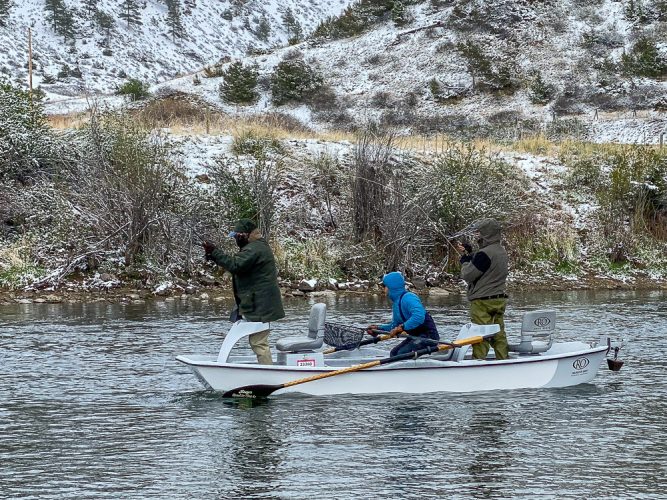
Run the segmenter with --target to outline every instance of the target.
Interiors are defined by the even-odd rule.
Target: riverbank
[[[416,147],[413,137],[370,124],[354,136],[354,141],[306,137],[284,125],[246,127],[221,134],[187,134],[143,128],[136,109],[122,114],[94,114],[87,126],[75,131],[26,130],[19,140],[45,148],[40,157],[56,158],[61,163],[41,165],[29,150],[0,183],[0,287],[11,289],[67,290],[78,297],[100,294],[114,297],[116,288],[135,288],[161,296],[198,295],[200,289],[223,283],[222,273],[205,261],[200,241],[206,238],[232,254],[238,250],[227,236],[238,217],[253,217],[272,246],[282,281],[294,296],[324,289],[363,292],[387,270],[401,269],[419,291],[437,288],[459,292],[459,258],[454,239],[473,244],[472,223],[488,216],[500,221],[512,268],[511,285],[520,289],[656,288],[667,278],[667,150],[645,146],[602,145],[570,141],[551,142],[541,134],[510,143],[438,141]],[[9,93],[19,110],[29,107],[28,95]],[[315,280],[316,286],[299,286]]]
[[[0,289],[0,305],[44,303],[80,303],[97,302],[120,303],[142,303],[148,301],[172,301],[177,300],[188,301],[219,302],[232,300],[231,285],[223,284],[216,286],[188,286],[156,291],[150,289],[122,286],[111,288],[79,289],[65,284],[61,287],[42,290],[16,290]],[[667,290],[667,279],[654,279],[647,276],[638,276],[608,277],[590,275],[574,279],[565,277],[544,279],[510,279],[508,283],[508,294],[529,292],[583,290]],[[306,281],[288,286],[282,286],[281,290],[285,298],[306,299],[336,295],[365,295],[382,294],[382,289],[377,285],[369,285],[368,281],[353,282],[343,289],[313,285],[310,290],[303,290],[309,285]],[[465,284],[452,280],[442,286],[432,287],[416,281],[418,286],[411,286],[410,290],[422,296],[465,295]]]

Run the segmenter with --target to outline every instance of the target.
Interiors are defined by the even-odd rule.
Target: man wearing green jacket
[[[485,359],[491,346],[494,350],[496,358],[500,360],[508,358],[508,345],[504,325],[504,315],[507,301],[506,288],[506,281],[508,274],[508,256],[506,250],[501,244],[501,226],[496,220],[487,218],[476,222],[474,228],[479,234],[478,242],[479,246],[478,251],[473,253],[470,245],[457,244],[457,250],[463,254],[460,259],[461,265],[461,277],[468,283],[467,298],[470,303],[470,318],[472,323],[481,325],[496,324],[500,325],[500,331],[491,340],[473,345],[473,359]]]
[[[232,274],[234,293],[239,313],[246,321],[268,323],[285,317],[280,290],[277,279],[278,274],[272,250],[261,235],[254,222],[249,219],[239,219],[230,235],[236,240],[240,252],[229,256],[209,241],[202,242],[207,260],[211,260]],[[268,340],[269,330],[249,335],[249,342],[260,364],[272,365],[271,353]]]

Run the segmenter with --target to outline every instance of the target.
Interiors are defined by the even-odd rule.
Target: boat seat
[[[277,351],[286,352],[297,352],[308,351],[318,349],[323,345],[324,331],[324,327],[326,316],[326,304],[322,303],[316,303],[311,308],[308,326],[308,336],[290,336],[279,339],[276,344]]]
[[[556,325],[556,310],[538,310],[524,314],[522,322],[520,343],[516,344],[509,344],[509,351],[524,354],[538,354],[546,351],[552,346],[552,336],[555,331]]]
[[[442,361],[455,361],[459,362],[464,360],[471,347],[470,344],[445,351],[441,353],[431,355],[431,359],[436,359]],[[455,340],[459,340],[470,337],[486,333],[486,329],[494,331],[490,333],[495,332],[496,325],[476,325],[472,323],[468,323],[462,326]],[[485,331],[479,331],[481,326]]]

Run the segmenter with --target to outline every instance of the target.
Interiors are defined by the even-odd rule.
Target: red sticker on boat
[[[316,365],[316,360],[314,359],[299,359],[301,360],[297,360],[297,366],[304,366],[315,367]]]

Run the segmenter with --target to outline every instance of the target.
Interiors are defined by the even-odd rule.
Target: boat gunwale
[[[545,356],[541,354],[529,357],[461,364],[460,362],[445,360],[432,360],[451,364],[440,366],[422,366],[404,367],[396,366],[388,368],[380,367],[373,367],[362,371],[370,371],[377,372],[407,370],[425,370],[432,369],[439,370],[457,368],[480,368],[499,367],[530,363],[552,361],[558,361],[590,354],[595,354],[608,350],[608,346],[600,345],[589,349]],[[186,365],[196,367],[223,368],[269,371],[296,371],[306,374],[326,373],[346,368],[346,366],[338,367],[304,367],[281,365],[264,365],[233,363],[221,363],[209,361],[201,361],[191,360],[184,355],[179,355],[174,359]]]

